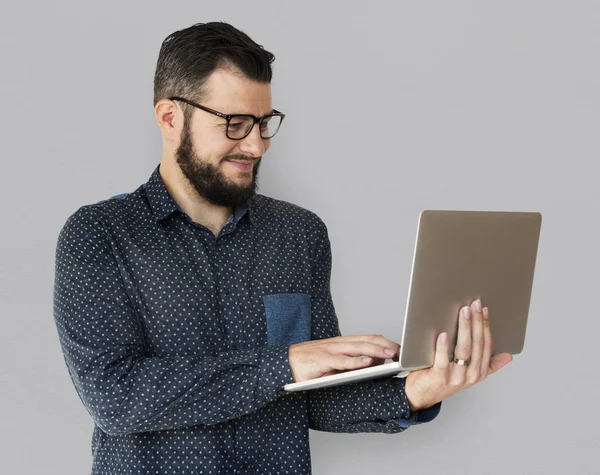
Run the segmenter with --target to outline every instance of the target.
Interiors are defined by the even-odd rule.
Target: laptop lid
[[[516,354],[523,350],[542,218],[540,213],[530,212],[424,210],[419,217],[400,354],[400,363],[402,368],[420,368],[432,366],[437,336],[442,332],[448,332],[451,350],[456,344],[459,308],[480,297],[483,305],[488,307],[495,354],[505,352]]]

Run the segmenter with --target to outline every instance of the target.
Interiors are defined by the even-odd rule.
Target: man
[[[227,23],[198,24],[168,36],[161,47],[155,77],[155,114],[163,136],[163,158],[148,181],[135,191],[80,208],[66,221],[57,244],[54,314],[68,370],[81,399],[95,423],[92,441],[93,474],[310,473],[308,429],[338,432],[401,432],[413,424],[433,420],[443,399],[479,381],[509,362],[511,355],[491,356],[491,337],[487,312],[478,301],[463,310],[454,362],[448,361],[449,345],[445,333],[438,338],[434,368],[411,373],[406,380],[389,378],[291,394],[282,391],[285,384],[376,364],[398,356],[398,344],[378,335],[341,336],[330,292],[331,252],[326,226],[316,214],[291,204],[255,193],[260,163],[285,116],[273,108],[270,87],[273,55]]]

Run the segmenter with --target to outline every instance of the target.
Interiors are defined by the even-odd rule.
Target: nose
[[[260,133],[260,127],[256,122],[248,135],[244,139],[240,140],[240,150],[245,153],[254,157],[260,157],[267,151],[270,140],[261,138]]]

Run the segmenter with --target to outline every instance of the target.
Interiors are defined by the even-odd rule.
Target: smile
[[[227,160],[227,162],[228,162],[239,168],[243,170],[251,170],[253,165],[253,162],[246,161],[246,162],[239,161]]]

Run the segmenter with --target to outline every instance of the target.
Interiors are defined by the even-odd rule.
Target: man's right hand
[[[293,377],[295,382],[299,382],[333,374],[342,371],[364,368],[387,359],[398,359],[399,344],[389,340],[380,335],[349,335],[294,344],[289,347],[289,359]]]

